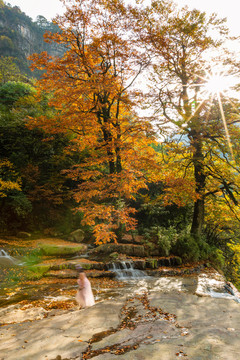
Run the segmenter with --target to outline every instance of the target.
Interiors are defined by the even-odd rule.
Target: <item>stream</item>
[[[115,278],[106,280],[90,278],[94,295],[96,302],[113,299],[120,296],[133,295],[146,292],[150,294],[157,293],[181,292],[182,293],[195,294],[199,296],[207,296],[215,298],[223,298],[240,302],[240,298],[235,288],[226,283],[225,278],[216,271],[208,272],[202,272],[199,274],[188,276],[164,276],[158,277],[150,276],[144,270],[135,269],[131,261],[124,261],[111,264],[109,270],[115,274]],[[74,306],[77,287],[76,279],[60,279],[50,282],[48,278],[44,278],[39,281],[23,284],[19,283],[17,286],[9,287],[4,283],[4,279],[12,272],[16,272],[21,271],[21,261],[11,256],[4,250],[0,250],[0,273],[1,277],[0,296],[0,307],[5,307],[14,304],[18,304],[24,300],[29,302],[40,301],[44,301],[51,304],[51,303],[60,301],[69,303],[69,307]]]

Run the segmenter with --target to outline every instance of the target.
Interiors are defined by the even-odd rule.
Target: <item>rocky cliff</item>
[[[53,44],[44,43],[43,34],[48,30],[54,32],[59,30],[57,26],[52,23],[47,21],[43,16],[38,16],[36,21],[34,21],[28,16],[22,12],[20,8],[16,6],[12,7],[0,0],[0,56],[11,56],[17,59],[19,67],[26,72],[28,72],[27,61],[27,57],[31,54],[36,52],[37,53],[44,51],[48,51],[52,55],[59,55],[63,52],[61,48]]]

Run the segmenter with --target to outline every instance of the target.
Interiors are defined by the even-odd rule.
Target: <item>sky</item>
[[[175,2],[181,6],[188,5],[190,9],[192,8],[196,8],[202,11],[205,11],[209,13],[215,12],[221,17],[227,17],[228,21],[228,25],[231,30],[231,34],[235,36],[240,35],[239,14],[238,4],[237,6],[238,0],[175,0]],[[60,14],[63,12],[63,8],[62,3],[58,0],[4,0],[4,2],[16,6],[20,7],[23,12],[34,20],[36,19],[37,15],[42,15],[50,21],[56,14]]]

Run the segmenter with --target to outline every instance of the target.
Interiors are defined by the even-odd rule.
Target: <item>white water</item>
[[[1,249],[0,250],[0,265],[5,265],[14,264],[16,263],[16,259],[8,254],[5,250]]]
[[[209,296],[215,298],[230,299],[240,303],[240,295],[237,290],[238,289],[233,289],[225,284],[227,283],[226,282],[223,276],[216,272],[214,279],[206,275],[208,274],[203,274],[199,275],[198,280],[198,284],[196,292],[197,295],[204,296]]]
[[[140,270],[134,268],[134,266],[133,262],[129,261],[120,261],[122,262],[114,263],[110,264],[108,269],[116,274],[116,278],[120,280],[131,279],[135,279],[144,278],[148,277],[146,273],[144,271]]]

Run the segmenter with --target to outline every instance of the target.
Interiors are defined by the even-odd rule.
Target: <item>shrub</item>
[[[155,244],[155,245],[158,249],[161,256],[169,256],[172,246],[176,243],[177,239],[177,232],[175,228],[173,227],[166,228],[162,227],[154,226],[149,229],[145,230],[144,237],[148,244],[149,243]]]
[[[200,256],[200,250],[198,245],[195,239],[189,234],[185,233],[181,233],[172,249],[173,254],[182,258],[183,262],[194,261],[195,261],[199,260]]]

